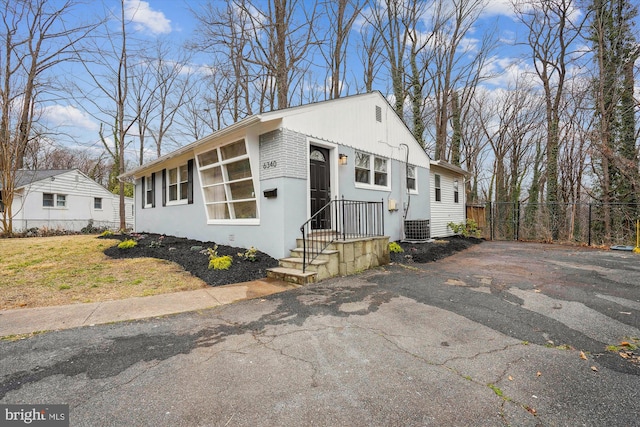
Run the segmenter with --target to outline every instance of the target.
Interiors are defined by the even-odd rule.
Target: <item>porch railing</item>
[[[360,238],[384,235],[384,199],[378,202],[351,200],[347,200],[343,198],[332,200],[320,209],[300,227],[303,244],[303,272],[306,271],[306,267],[314,260],[334,241]]]

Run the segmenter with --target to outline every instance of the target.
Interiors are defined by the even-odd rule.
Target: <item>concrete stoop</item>
[[[307,265],[306,271],[302,273],[303,258],[302,239],[297,239],[297,248],[291,250],[290,257],[279,259],[279,267],[267,269],[267,277],[270,277],[301,285],[318,281],[337,276],[345,276],[361,272],[371,268],[389,263],[388,236],[380,236],[355,239],[337,240],[332,243],[315,259]]]

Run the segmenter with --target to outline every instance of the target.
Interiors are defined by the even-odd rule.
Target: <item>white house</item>
[[[441,161],[434,161],[432,160],[430,164],[430,191],[432,195],[431,200],[431,235],[434,237],[445,237],[453,235],[453,232],[447,225],[452,222],[458,224],[464,222],[466,217],[465,180],[468,176],[468,172],[452,164]]]
[[[393,240],[405,239],[405,224],[428,226],[431,213],[430,159],[381,93],[372,92],[254,115],[126,173],[120,178],[131,177],[135,179],[135,230],[139,232],[155,232],[242,247],[254,246],[276,258],[285,256],[300,243],[302,225],[317,235],[323,231],[351,236],[383,234]]]
[[[107,227],[117,229],[119,225],[119,196],[112,193],[76,169],[72,170],[17,170],[14,199],[12,204],[13,224],[14,231],[46,227],[52,229],[59,229],[79,231],[92,220],[94,226]],[[133,227],[133,221],[134,211],[132,198],[126,198],[125,203],[126,221],[129,227]]]

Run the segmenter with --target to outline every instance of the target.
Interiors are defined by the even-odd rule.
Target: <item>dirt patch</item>
[[[218,245],[217,252],[219,256],[230,256],[232,260],[231,267],[227,270],[209,269],[209,257],[207,249],[215,247],[216,242],[208,242],[149,233],[142,234],[118,235],[110,236],[119,240],[133,239],[137,241],[137,245],[128,249],[120,249],[115,245],[103,251],[107,256],[118,259],[146,257],[163,259],[174,262],[209,285],[214,286],[245,282],[260,279],[266,277],[266,269],[278,266],[279,261],[260,251],[255,252],[255,260],[251,261],[241,256],[248,250],[244,248]]]
[[[407,264],[408,263],[426,263],[435,261],[441,259],[468,248],[483,241],[484,240],[472,237],[451,236],[445,239],[435,240],[431,242],[419,243],[397,242],[403,250],[403,252],[391,252],[390,255],[391,262]]]

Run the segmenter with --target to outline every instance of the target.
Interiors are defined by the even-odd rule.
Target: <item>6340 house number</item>
[[[275,168],[277,165],[277,161],[275,160],[267,162],[265,162],[263,164],[263,169]]]

